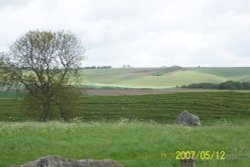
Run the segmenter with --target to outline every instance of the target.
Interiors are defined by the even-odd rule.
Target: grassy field
[[[36,120],[31,113],[25,112],[25,108],[21,104],[22,99],[13,99],[14,93],[8,94],[1,92],[0,96],[0,167],[7,167],[14,164],[21,164],[33,160],[42,156],[53,155],[59,155],[66,158],[79,159],[104,159],[111,158],[119,161],[127,167],[163,167],[167,166],[172,167],[179,167],[179,160],[175,160],[175,154],[177,150],[196,151],[225,151],[225,160],[218,159],[214,158],[210,160],[201,160],[198,156],[196,166],[209,167],[245,167],[249,166],[250,158],[250,144],[249,140],[250,134],[250,93],[246,92],[218,91],[220,92],[190,92],[150,95],[109,96],[83,95],[80,100],[78,111],[80,116],[71,123],[55,122],[43,123],[33,122]],[[192,127],[178,126],[173,124],[176,117],[182,110],[188,110],[201,118],[202,127]]]
[[[113,96],[102,96],[86,95],[82,96],[78,106],[78,112],[79,116],[86,121],[94,121],[103,120],[112,121],[122,119],[124,118],[134,120],[147,121],[151,120],[160,123],[173,123],[177,115],[184,110],[187,110],[197,115],[201,118],[202,124],[209,125],[221,122],[226,122],[232,124],[243,124],[250,121],[250,93],[230,92],[193,92],[179,93],[155,95],[145,95]],[[35,121],[31,113],[24,112],[25,108],[21,104],[21,99],[0,99],[0,121]]]
[[[190,67],[188,68],[183,68],[179,70],[173,71],[170,72],[163,68],[132,68],[128,69],[124,68],[102,69],[89,69],[83,70],[84,81],[80,84],[86,84],[94,86],[104,86],[119,87],[142,88],[169,88],[177,86],[187,85],[193,83],[202,83],[206,82],[215,83],[219,83],[224,82],[228,80],[241,81],[250,81],[250,67],[214,67],[207,68],[205,67]]]
[[[250,151],[249,133],[250,125],[238,126],[230,126],[223,124],[219,124],[215,126],[191,127],[186,127],[163,124],[150,123],[134,121],[130,122],[126,121],[120,121],[111,123],[103,122],[81,123],[62,123],[58,122],[42,123],[8,123],[4,122],[0,123],[0,167],[7,167],[14,164],[21,164],[35,159],[42,156],[49,155],[58,155],[69,158],[76,159],[104,159],[111,158],[119,161],[127,167],[147,167],[151,166],[158,167],[179,167],[179,160],[175,160],[175,152],[179,150],[210,151],[225,151],[225,160],[214,159],[210,160],[202,160],[197,157],[197,167],[246,167],[249,165]]]

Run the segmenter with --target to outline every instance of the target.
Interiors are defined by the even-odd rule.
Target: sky
[[[0,51],[7,51],[8,47],[16,40],[30,30],[49,30],[58,31],[63,30],[73,32],[81,41],[86,50],[85,55],[87,58],[82,65],[87,66],[103,66],[110,65],[113,67],[121,67],[126,64],[135,67],[153,67],[172,66],[176,65],[188,67],[200,66],[213,67],[238,66],[250,66],[250,0],[0,0]]]

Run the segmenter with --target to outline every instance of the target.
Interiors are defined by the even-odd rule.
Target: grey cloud
[[[130,64],[134,66],[142,66],[181,65],[185,66],[196,65],[227,66],[239,65],[244,66],[250,64],[250,57],[248,46],[250,39],[250,1],[246,0],[198,0],[157,0],[153,1],[133,0],[76,0],[72,1],[68,0],[14,0],[4,1],[0,0],[0,17],[3,18],[0,29],[0,48],[4,48],[12,41],[30,29],[38,29],[69,30],[77,34],[82,40],[87,49],[88,59],[84,65],[106,65],[121,66],[124,64]]]
[[[29,0],[0,0],[0,8],[9,7],[20,7],[26,5],[31,1]]]

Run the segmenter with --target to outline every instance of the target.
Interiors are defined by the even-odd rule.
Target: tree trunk
[[[63,118],[65,122],[68,122],[69,120],[69,118],[66,112],[65,111],[64,107],[63,106],[59,104],[60,113],[62,118]]]
[[[43,116],[42,121],[46,122],[50,120],[51,118],[51,104],[52,102],[50,92],[50,88],[49,84],[47,84],[42,88],[42,92],[44,99],[42,100],[44,100],[42,108]]]
[[[42,116],[41,121],[42,121],[46,122],[50,120],[51,114],[51,103],[48,99],[47,101],[43,103],[42,108]]]

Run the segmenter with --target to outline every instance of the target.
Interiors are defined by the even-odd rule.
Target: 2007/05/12
[[[195,159],[208,160],[216,159],[219,160],[225,160],[225,151],[176,151],[176,157],[174,157],[178,160],[191,159],[197,158]]]

